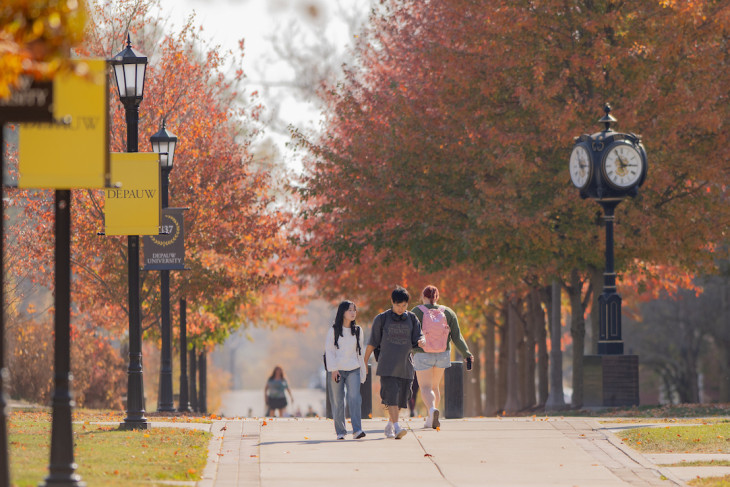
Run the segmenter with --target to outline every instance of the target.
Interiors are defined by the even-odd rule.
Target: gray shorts
[[[433,353],[421,352],[413,353],[413,357],[414,369],[417,371],[421,371],[430,369],[434,367],[441,368],[449,368],[451,363],[450,354],[450,350],[445,350],[447,351]]]
[[[402,409],[407,408],[411,393],[412,380],[397,377],[387,376],[381,376],[380,381],[381,385],[380,392],[382,404],[386,406],[397,406]]]

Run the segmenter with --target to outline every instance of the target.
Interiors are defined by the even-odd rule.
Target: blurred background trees
[[[582,405],[582,356],[595,351],[597,324],[596,300],[603,290],[603,232],[598,205],[580,198],[568,179],[567,160],[575,135],[597,131],[603,103],[611,102],[621,131],[641,132],[649,155],[649,175],[637,198],[625,201],[617,210],[615,253],[623,304],[626,352],[640,355],[642,403],[730,401],[728,229],[728,122],[730,5],[712,0],[628,2],[547,1],[331,2],[297,1],[297,17],[268,36],[272,54],[249,71],[243,70],[243,43],[230,52],[208,44],[192,18],[177,30],[170,28],[153,0],[120,0],[89,5],[87,30],[77,53],[108,57],[119,51],[128,29],[135,47],[149,56],[148,82],[140,115],[140,141],[156,131],[163,116],[180,141],[170,185],[170,203],[191,208],[186,215],[190,272],[173,274],[173,298],[185,296],[189,301],[188,324],[197,345],[211,349],[233,335],[215,358],[236,387],[257,387],[274,364],[281,362],[295,386],[305,387],[321,368],[318,351],[338,300],[355,299],[361,326],[388,306],[390,289],[400,283],[415,297],[427,283],[440,287],[443,303],[456,310],[472,351],[479,359],[468,383],[467,415],[541,409],[551,391],[549,326],[559,318],[566,402],[575,409]],[[125,306],[124,241],[94,235],[100,227],[101,200],[95,192],[74,192],[77,265],[74,284],[75,318],[83,360],[103,361],[124,343]],[[10,369],[44,378],[42,325],[49,320],[42,298],[30,299],[31,286],[49,287],[51,229],[47,195],[16,193],[10,203],[16,220],[10,282],[20,286],[12,303],[14,358]],[[156,344],[159,310],[154,278],[144,282],[146,339]],[[112,150],[122,150],[124,137],[121,108],[113,101]],[[287,97],[310,107],[304,116],[291,110]],[[274,328],[268,337],[247,330],[253,326]],[[83,401],[104,403],[83,386]],[[292,132],[288,149],[278,142],[287,128]],[[43,379],[29,396],[44,397]],[[287,77],[276,76],[272,66],[285,66]],[[90,373],[76,385],[99,383]],[[117,371],[104,380],[115,385]],[[552,282],[562,291],[553,299]]]

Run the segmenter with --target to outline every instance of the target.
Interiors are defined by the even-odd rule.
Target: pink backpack
[[[417,306],[423,313],[422,327],[426,340],[426,344],[423,348],[424,351],[429,353],[444,352],[447,347],[448,338],[450,333],[450,328],[447,322],[444,307],[440,306],[433,309],[428,308],[424,305]]]

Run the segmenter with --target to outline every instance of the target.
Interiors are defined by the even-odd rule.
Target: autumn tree
[[[591,128],[604,102],[613,101],[620,129],[642,132],[650,157],[650,175],[638,198],[624,202],[617,215],[616,266],[625,273],[672,266],[686,272],[712,271],[728,216],[726,187],[727,159],[722,149],[727,141],[727,77],[721,75],[727,65],[726,34],[730,20],[730,7],[722,2],[558,2],[478,2],[457,0],[421,3],[390,1],[374,17],[342,82],[322,93],[327,105],[325,129],[320,135],[294,134],[311,155],[303,195],[308,204],[302,216],[309,221],[310,255],[358,260],[371,248],[407,257],[425,271],[439,271],[462,262],[509,275],[515,283],[538,276],[535,285],[545,285],[558,276],[571,297],[575,408],[582,403],[582,361],[587,306],[598,291],[588,284],[591,275],[603,267],[602,237],[596,204],[580,200],[568,180],[566,162],[573,137]],[[312,235],[332,235],[321,242]]]
[[[171,274],[171,303],[185,296],[188,304],[188,335],[199,350],[225,339],[237,326],[258,324],[254,314],[260,310],[260,294],[286,277],[288,269],[277,263],[288,254],[282,226],[287,216],[276,206],[269,188],[269,174],[252,168],[249,145],[260,127],[256,121],[260,107],[255,97],[240,90],[244,73],[240,65],[243,52],[225,54],[205,44],[191,18],[177,33],[168,34],[161,31],[162,22],[153,2],[145,0],[123,0],[113,3],[91,4],[89,29],[80,55],[109,58],[121,49],[128,32],[135,48],[149,57],[144,100],[140,109],[140,150],[152,151],[143,144],[157,131],[163,118],[179,139],[174,168],[170,175],[170,206],[185,207],[186,265],[190,270]],[[75,320],[88,321],[111,337],[124,337],[127,319],[126,239],[96,235],[103,227],[104,198],[101,190],[77,190],[73,192],[72,292]],[[50,274],[52,213],[49,194],[16,191],[14,202],[25,214],[13,231],[26,234],[33,230],[25,225],[35,221],[40,228],[22,242],[39,281],[51,286]],[[143,273],[141,295],[143,302],[143,327],[147,339],[159,338],[159,298],[157,273]],[[111,110],[111,151],[123,152],[126,139],[124,113],[114,88],[110,88]]]

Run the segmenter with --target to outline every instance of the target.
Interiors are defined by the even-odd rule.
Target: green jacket
[[[448,324],[450,328],[450,333],[448,338],[446,351],[450,351],[450,345],[452,341],[464,358],[472,356],[464,339],[461,333],[457,317],[454,311],[443,305],[444,310]],[[423,312],[416,306],[411,310],[418,318],[421,323],[423,322]],[[412,353],[425,353],[421,347],[416,347],[412,349]],[[425,306],[430,309],[434,309],[438,307],[437,305],[427,304]]]

